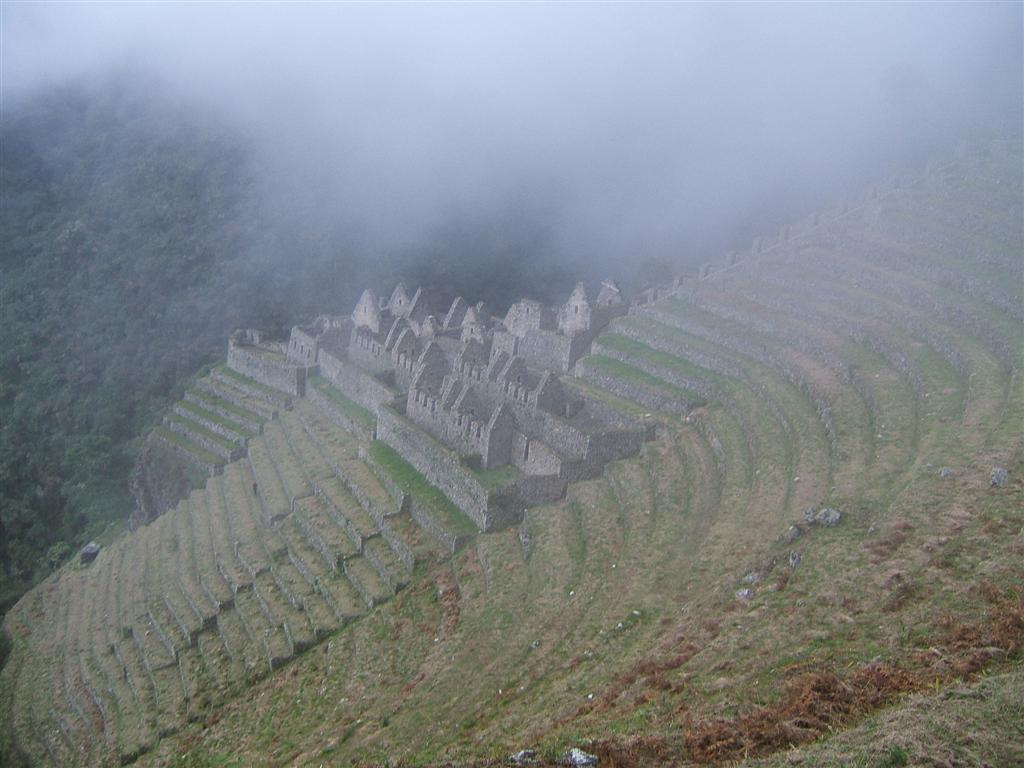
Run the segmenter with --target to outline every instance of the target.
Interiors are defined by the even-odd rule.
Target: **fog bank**
[[[1021,118],[1021,4],[557,4],[53,4],[3,4],[3,92],[6,110],[37,89],[120,70],[153,73],[188,102],[225,113],[261,150],[272,201],[281,210],[352,231],[367,250],[414,249],[457,221],[485,228],[512,215],[527,217],[548,235],[537,244],[565,263],[618,270],[654,256],[682,264],[698,262],[873,180],[899,164],[914,163],[972,128],[1019,130]]]

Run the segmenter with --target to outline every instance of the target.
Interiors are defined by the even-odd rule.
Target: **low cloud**
[[[541,219],[551,257],[613,270],[653,256],[682,264],[700,261],[875,179],[896,164],[915,163],[969,129],[1019,129],[1021,117],[1021,6],[1017,3],[700,5],[696,4],[27,4],[3,4],[3,93],[8,110],[39,88],[119,70],[152,72],[188,102],[226,115],[261,151],[267,186],[283,210],[357,230],[368,249],[412,248],[454,221],[505,221],[510,209]]]

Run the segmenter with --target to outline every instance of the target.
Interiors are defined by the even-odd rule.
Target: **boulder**
[[[753,596],[753,591],[749,588],[744,588],[737,591],[735,595],[738,600],[750,600]]]
[[[938,473],[941,478],[949,478],[954,477],[956,473],[952,468],[947,467],[943,467],[939,469]]]
[[[1007,482],[1009,473],[1007,469],[1000,467],[995,467],[991,470],[990,481],[991,487],[1003,487]]]
[[[812,525],[817,525],[825,527],[832,527],[839,523],[841,519],[841,512],[835,508],[825,507],[820,509],[816,507],[809,507],[804,512],[803,516],[805,524]],[[790,538],[790,543],[796,538]],[[793,525],[790,530],[794,527]]]
[[[795,569],[800,563],[802,558],[802,554],[798,551],[795,550],[790,552],[788,559],[788,564],[791,569]]]
[[[833,527],[839,523],[841,519],[841,512],[833,508],[825,507],[816,513],[814,522],[824,527]]]
[[[509,756],[509,762],[516,765],[529,765],[536,762],[536,752],[533,750],[525,749],[517,752]]]
[[[98,555],[101,549],[100,545],[94,541],[91,541],[80,550],[80,562],[83,564],[88,564],[94,561]]]
[[[564,765],[575,766],[593,766],[598,764],[598,757],[588,753],[576,747],[574,747],[564,754],[561,761]]]
[[[532,538],[530,531],[524,526],[519,526],[517,533],[518,539],[524,556],[528,556],[531,550]]]

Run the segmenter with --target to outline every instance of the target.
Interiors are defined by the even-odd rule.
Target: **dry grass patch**
[[[732,719],[715,719],[694,724],[688,722],[684,741],[691,760],[707,763],[760,756],[813,741],[830,732],[845,727],[866,714],[892,703],[904,694],[974,677],[998,660],[1018,657],[1024,649],[1024,594],[1019,588],[1002,591],[987,581],[982,581],[975,589],[991,603],[987,615],[982,621],[966,622],[953,615],[945,615],[935,623],[939,642],[927,650],[916,652],[897,662],[872,662],[861,667],[844,679],[828,668],[805,672],[788,681],[780,701]]]

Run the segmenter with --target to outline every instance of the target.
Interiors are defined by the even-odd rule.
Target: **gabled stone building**
[[[471,305],[462,298],[443,303],[420,287],[412,294],[400,283],[385,300],[367,288],[348,317],[321,316],[307,326],[296,326],[283,350],[288,364],[304,378],[319,372],[347,397],[377,415],[376,437],[386,442],[486,530],[517,520],[525,506],[561,497],[568,482],[599,473],[608,460],[635,453],[646,435],[644,425],[565,387],[560,376],[569,372],[611,318],[626,312],[625,304],[615,282],[606,281],[593,301],[580,283],[562,305],[552,308],[527,298],[511,306],[504,318],[494,317],[484,303]],[[504,468],[508,483],[497,489],[485,488],[477,472]]]

